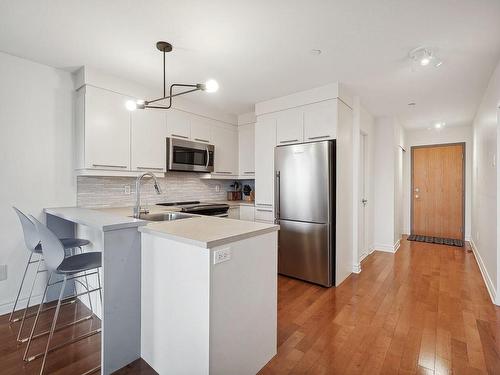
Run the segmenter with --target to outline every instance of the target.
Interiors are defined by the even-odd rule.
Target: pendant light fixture
[[[210,93],[218,91],[218,84],[214,79],[209,80],[203,84],[173,84],[170,86],[168,95],[167,96],[166,79],[166,73],[165,58],[167,52],[171,52],[173,48],[171,44],[163,41],[156,42],[156,48],[163,53],[163,97],[151,100],[128,100],[125,105],[128,110],[132,111],[138,109],[154,108],[155,109],[170,109],[172,105],[172,98],[200,90],[205,91]],[[159,105],[157,103],[165,100],[168,100],[168,105]],[[186,90],[174,93],[176,88],[187,88]]]

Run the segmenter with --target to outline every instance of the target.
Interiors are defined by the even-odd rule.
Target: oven
[[[166,138],[167,162],[167,170],[172,171],[178,171],[201,172],[209,173],[214,171],[214,155],[215,147],[214,145],[173,138]]]

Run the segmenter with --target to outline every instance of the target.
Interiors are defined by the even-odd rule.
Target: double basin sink
[[[182,219],[191,218],[194,216],[189,214],[174,212],[162,212],[160,213],[141,213],[139,217],[139,219],[150,221],[158,222],[163,221],[172,221]]]

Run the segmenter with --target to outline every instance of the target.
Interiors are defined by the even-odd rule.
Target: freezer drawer
[[[334,277],[332,263],[334,256],[332,252],[330,229],[330,224],[320,224],[280,220],[279,223],[280,227],[278,249],[278,273],[329,287],[333,285]]]

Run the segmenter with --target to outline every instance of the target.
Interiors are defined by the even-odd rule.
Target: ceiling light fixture
[[[443,128],[446,124],[445,122],[437,122],[434,124],[434,128],[439,129]]]
[[[156,48],[163,53],[163,97],[152,100],[128,100],[125,104],[126,108],[131,111],[138,109],[154,108],[155,109],[170,109],[172,105],[172,98],[200,90],[210,93],[216,92],[219,87],[218,83],[212,79],[203,84],[171,84],[169,90],[169,95],[167,95],[166,82],[166,74],[165,57],[167,52],[171,52],[173,48],[171,44],[163,41],[156,42]],[[151,104],[163,101],[168,99],[169,101],[168,105],[164,106],[156,104],[151,106]],[[180,92],[174,93],[174,89],[179,87],[185,87],[189,89]]]
[[[439,67],[443,64],[442,60],[438,59],[432,50],[428,48],[424,47],[418,47],[409,52],[408,56],[414,63],[424,67],[431,65],[435,67]]]

